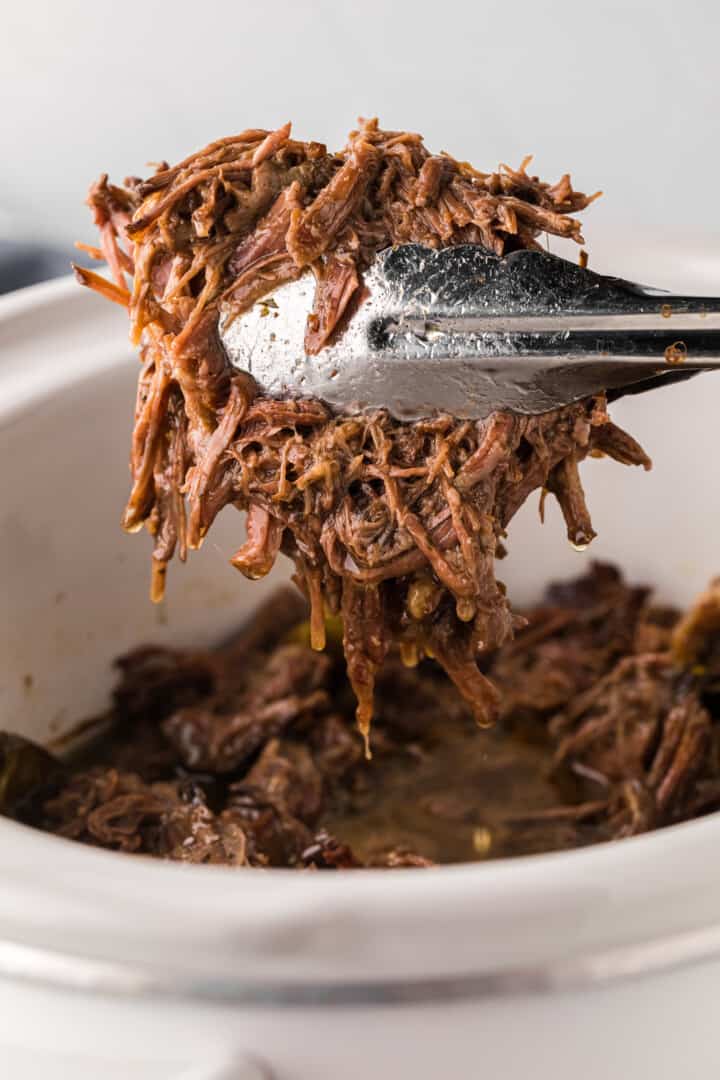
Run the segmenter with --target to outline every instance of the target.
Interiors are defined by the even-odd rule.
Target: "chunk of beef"
[[[279,735],[300,719],[309,715],[321,715],[330,705],[325,683],[330,666],[328,658],[300,646],[289,644],[276,649],[257,670],[247,673],[247,685],[234,694],[225,695],[221,692],[197,705],[189,706],[175,711],[163,722],[163,730],[188,768],[230,774],[248,760],[270,739]]]

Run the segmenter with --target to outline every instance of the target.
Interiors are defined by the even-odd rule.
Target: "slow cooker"
[[[365,1080],[373,1076],[573,1080],[711,1078],[720,1068],[716,1005],[720,984],[720,817],[713,815],[652,834],[582,850],[423,871],[328,873],[261,872],[168,864],[91,849],[0,819],[0,1075],[10,1080],[132,1078],[136,1080],[338,1080]],[[148,603],[148,537],[126,537],[118,523],[128,484],[126,461],[137,364],[126,341],[126,317],[67,279],[17,292],[0,301],[0,561],[4,615],[0,629],[0,726],[47,743],[105,706],[113,682],[112,658],[140,642],[211,643],[242,621],[290,569],[279,569],[262,583],[247,583],[226,564],[244,531],[239,513],[227,509],[200,553],[171,568],[167,601],[157,608]],[[582,466],[598,537],[591,555],[618,563],[629,578],[654,584],[661,600],[686,604],[720,568],[720,499],[716,439],[720,378],[705,374],[680,385],[617,403],[613,415],[647,448],[656,465],[649,476],[600,460]],[[720,290],[719,238],[624,233],[592,247],[592,267],[684,291]],[[570,550],[557,512],[541,527],[534,499],[513,523],[503,575],[517,604],[534,600],[547,579],[578,573],[589,556]]]

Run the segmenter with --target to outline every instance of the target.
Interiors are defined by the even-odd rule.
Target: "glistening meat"
[[[362,296],[362,274],[379,250],[410,241],[436,248],[461,243],[479,244],[498,254],[536,246],[542,232],[582,241],[575,214],[594,199],[573,190],[568,175],[550,186],[521,168],[484,173],[445,154],[431,156],[417,133],[384,131],[373,121],[363,121],[339,154],[319,143],[291,140],[289,124],[273,132],[253,130],[215,142],[171,168],[163,164],[149,180],[129,179],[119,188],[103,177],[91,188],[90,201],[114,283],[79,268],[80,280],[127,307],[142,358],[132,446],[132,489],[124,518],[129,531],[145,526],[154,537],[152,596],[162,597],[168,560],[200,545],[219,511],[228,504],[248,512],[248,537],[231,562],[251,578],[268,573],[281,550],[294,559],[297,583],[312,603],[312,647],[324,647],[324,611],[342,614],[348,673],[358,701],[357,721],[367,739],[373,708],[373,686],[391,644],[398,643],[408,664],[427,654],[439,660],[481,723],[491,722],[498,710],[498,694],[478,667],[478,657],[509,639],[517,623],[493,568],[511,517],[534,489],[552,492],[563,510],[571,542],[586,545],[594,536],[578,473],[578,462],[595,452],[649,468],[643,449],[610,422],[602,396],[534,418],[498,414],[474,423],[439,414],[409,426],[380,411],[360,417],[336,416],[319,400],[272,400],[247,376],[231,369],[218,336],[218,318],[236,318],[280,284],[312,272],[316,283],[315,303],[306,327],[305,350],[313,355],[340,334]]]

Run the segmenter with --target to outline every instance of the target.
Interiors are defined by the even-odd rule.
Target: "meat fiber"
[[[372,119],[351,133],[345,150],[331,154],[321,143],[293,141],[288,124],[274,132],[253,129],[215,142],[174,167],[162,165],[152,178],[115,187],[104,177],[90,189],[90,202],[114,283],[79,269],[80,281],[129,308],[133,336],[142,356],[131,457],[132,487],[123,523],[130,532],[145,526],[154,537],[152,597],[162,598],[168,560],[200,545],[221,508],[229,504],[248,512],[248,537],[231,562],[253,579],[269,572],[280,550],[295,560],[297,582],[312,604],[312,645],[322,649],[324,612],[343,615],[348,672],[358,700],[357,720],[367,740],[373,708],[373,684],[391,645],[399,642],[409,663],[433,655],[445,669],[481,723],[491,723],[498,711],[498,695],[478,666],[479,657],[508,640],[518,625],[493,569],[513,513],[536,488],[554,494],[563,510],[571,543],[585,546],[594,536],[578,473],[578,462],[595,451],[627,464],[651,465],[641,448],[609,420],[603,396],[535,417],[498,414],[476,423],[438,414],[408,425],[380,410],[362,417],[334,416],[322,401],[270,400],[248,376],[232,372],[218,338],[218,319],[235,319],[278,286],[307,272],[315,275],[315,302],[306,327],[305,348],[312,355],[339,334],[361,296],[364,271],[379,250],[408,241],[432,246],[476,243],[498,254],[536,246],[543,232],[582,241],[575,214],[595,198],[575,191],[566,175],[552,187],[520,168],[484,173],[445,154],[431,155],[417,133],[384,131]]]

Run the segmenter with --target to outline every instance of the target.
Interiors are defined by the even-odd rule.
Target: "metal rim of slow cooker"
[[[175,975],[169,977],[156,969],[100,961],[30,945],[0,939],[0,977],[51,988],[121,997],[199,1001],[234,1005],[246,1008],[303,1008],[399,1006],[460,1002],[514,996],[532,996],[597,988],[604,985],[678,969],[693,963],[711,960],[720,955],[720,924],[711,924],[695,930],[546,963],[458,976],[340,982],[245,982],[231,978]]]

